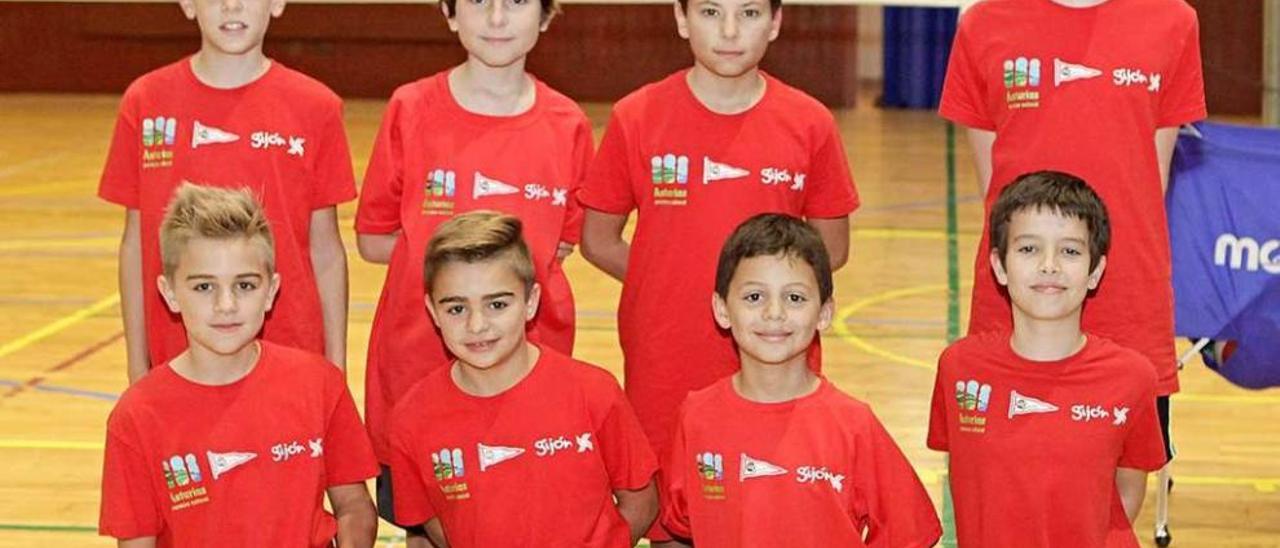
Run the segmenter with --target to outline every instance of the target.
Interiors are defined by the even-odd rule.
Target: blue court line
[[[28,386],[27,383],[9,380],[0,379],[0,385],[14,387],[23,387],[34,390],[88,398],[96,400],[114,402],[118,400],[119,395],[113,393],[42,384],[37,384],[33,386]]]

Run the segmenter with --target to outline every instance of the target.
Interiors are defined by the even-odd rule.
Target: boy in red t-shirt
[[[342,121],[341,100],[322,84],[265,57],[261,45],[270,20],[284,12],[285,0],[180,0],[185,17],[197,21],[203,38],[200,50],[192,56],[139,77],[124,93],[98,196],[126,208],[124,235],[120,248],[120,287],[130,382],[135,382],[152,366],[165,363],[184,350],[188,341],[179,317],[167,311],[159,294],[146,288],[161,273],[158,231],[165,207],[181,180],[214,186],[252,189],[261,201],[276,238],[276,265],[284,283],[261,336],[266,340],[319,353],[342,368],[345,364],[347,317],[347,269],[344,248],[337,229],[335,205],[356,197],[350,157]]]
[[[372,547],[377,529],[376,513],[364,483],[377,473],[376,462],[342,373],[318,355],[255,339],[283,281],[274,268],[273,238],[265,215],[250,192],[184,185],[177,189],[161,228],[160,243],[164,274],[155,281],[170,311],[181,316],[188,338],[187,349],[167,363],[159,365],[127,390],[108,418],[100,524],[100,534],[117,537],[121,547],[332,547]],[[334,514],[323,508],[326,493]]]
[[[695,59],[694,65],[630,94],[616,104],[580,197],[585,209],[583,256],[623,284],[618,316],[619,337],[625,360],[626,391],[657,453],[665,456],[679,405],[689,391],[703,388],[735,371],[736,355],[730,335],[717,329],[706,301],[714,286],[714,261],[725,239],[743,220],[761,212],[782,212],[803,218],[820,233],[837,269],[848,259],[849,215],[859,204],[840,135],[832,114],[816,100],[759,70],[758,64],[782,27],[781,0],[681,0],[674,10],[680,36],[688,40]],[[632,210],[638,214],[633,238],[628,242],[620,237]]]
[[[546,546],[605,547],[632,546],[653,520],[659,506],[653,478],[658,466],[644,435],[616,380],[603,369],[571,359],[548,346],[526,341],[526,324],[537,316],[541,292],[519,218],[491,211],[475,211],[458,216],[440,225],[428,245],[424,269],[427,307],[455,361],[448,367],[439,368],[410,389],[393,410],[391,425],[391,472],[396,520],[403,525],[423,524],[434,545],[459,547]]]
[[[928,436],[928,447],[948,452],[958,540],[960,547],[1138,547],[1130,525],[1142,506],[1147,471],[1159,470],[1166,461],[1155,403],[1157,371],[1145,356],[1081,329],[1081,316],[1087,293],[1097,288],[1108,262],[1111,228],[1105,205],[1083,180],[1063,173],[1046,171],[1024,175],[1002,190],[990,213],[990,267],[1012,300],[1012,334],[993,332],[971,335],[952,344],[940,357]]]
[[[727,240],[719,257],[713,301],[715,321],[734,335],[741,369],[709,387],[690,393],[680,413],[665,474],[664,523],[668,532],[701,548],[834,546],[900,548],[933,546],[942,533],[934,507],[909,462],[867,405],[847,395],[807,367],[807,350],[817,333],[831,324],[833,283],[828,255],[817,232],[798,218],[777,214],[760,214],[741,224]]]
[[[422,271],[426,245],[438,226],[456,214],[478,209],[499,210],[520,217],[535,265],[535,276],[543,290],[539,313],[529,325],[531,339],[566,355],[572,354],[575,323],[573,296],[561,263],[579,239],[581,212],[575,197],[593,152],[591,126],[577,104],[525,72],[525,58],[558,10],[554,0],[518,3],[444,0],[440,6],[467,53],[467,61],[456,67],[399,87],[389,102],[364,180],[355,226],[361,255],[368,261],[389,265],[371,330],[366,375],[366,419],[376,453],[383,464],[389,463],[389,413],[409,387],[451,359],[422,306]],[[385,472],[379,479],[380,511],[394,523],[392,496]]]

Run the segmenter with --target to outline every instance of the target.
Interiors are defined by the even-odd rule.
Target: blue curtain
[[[884,45],[883,50],[884,88],[880,106],[900,108],[937,108],[958,17],[958,8],[901,8],[885,7],[883,14]]]

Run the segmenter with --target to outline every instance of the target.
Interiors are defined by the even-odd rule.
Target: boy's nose
[[[496,27],[504,25],[506,21],[506,9],[504,4],[504,0],[491,0],[489,4],[489,17],[488,17],[490,25]]]
[[[466,326],[469,333],[479,333],[484,331],[487,327],[488,323],[483,314],[476,312],[471,312],[468,316]]]
[[[222,313],[228,313],[235,312],[238,308],[238,302],[232,290],[228,289],[218,290],[215,302],[215,311]]]
[[[243,0],[221,0],[221,7],[223,11],[237,11],[243,8]]]
[[[738,24],[735,17],[734,18],[732,15],[725,17],[724,21],[721,26],[721,32],[723,37],[727,39],[732,39],[737,37],[739,29],[738,28]]]

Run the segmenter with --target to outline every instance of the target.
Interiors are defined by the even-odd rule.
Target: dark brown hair
[[[1102,257],[1108,253],[1111,239],[1109,218],[1105,205],[1100,198],[1084,180],[1070,174],[1054,171],[1039,171],[1022,175],[1002,190],[990,213],[989,232],[991,246],[997,250],[1002,263],[1007,256],[1009,224],[1014,213],[1030,209],[1038,210],[1045,208],[1064,216],[1082,220],[1086,225],[1089,237],[1090,271],[1094,270]]]
[[[782,6],[782,0],[769,0],[770,12],[771,17],[776,15]],[[687,14],[688,10],[688,0],[679,0],[681,10]]]
[[[544,22],[550,17],[561,12],[558,0],[540,0],[542,16]],[[447,14],[451,18],[456,16],[457,10],[456,11],[457,0],[441,0],[442,4],[448,8]],[[497,2],[502,0],[493,0]]]
[[[833,295],[833,283],[829,256],[824,243],[816,231],[801,219],[784,214],[764,213],[750,218],[738,226],[725,242],[720,254],[717,266],[715,292],[727,300],[730,283],[741,261],[752,257],[782,255],[801,259],[813,269],[818,285],[821,302],[826,303]]]

